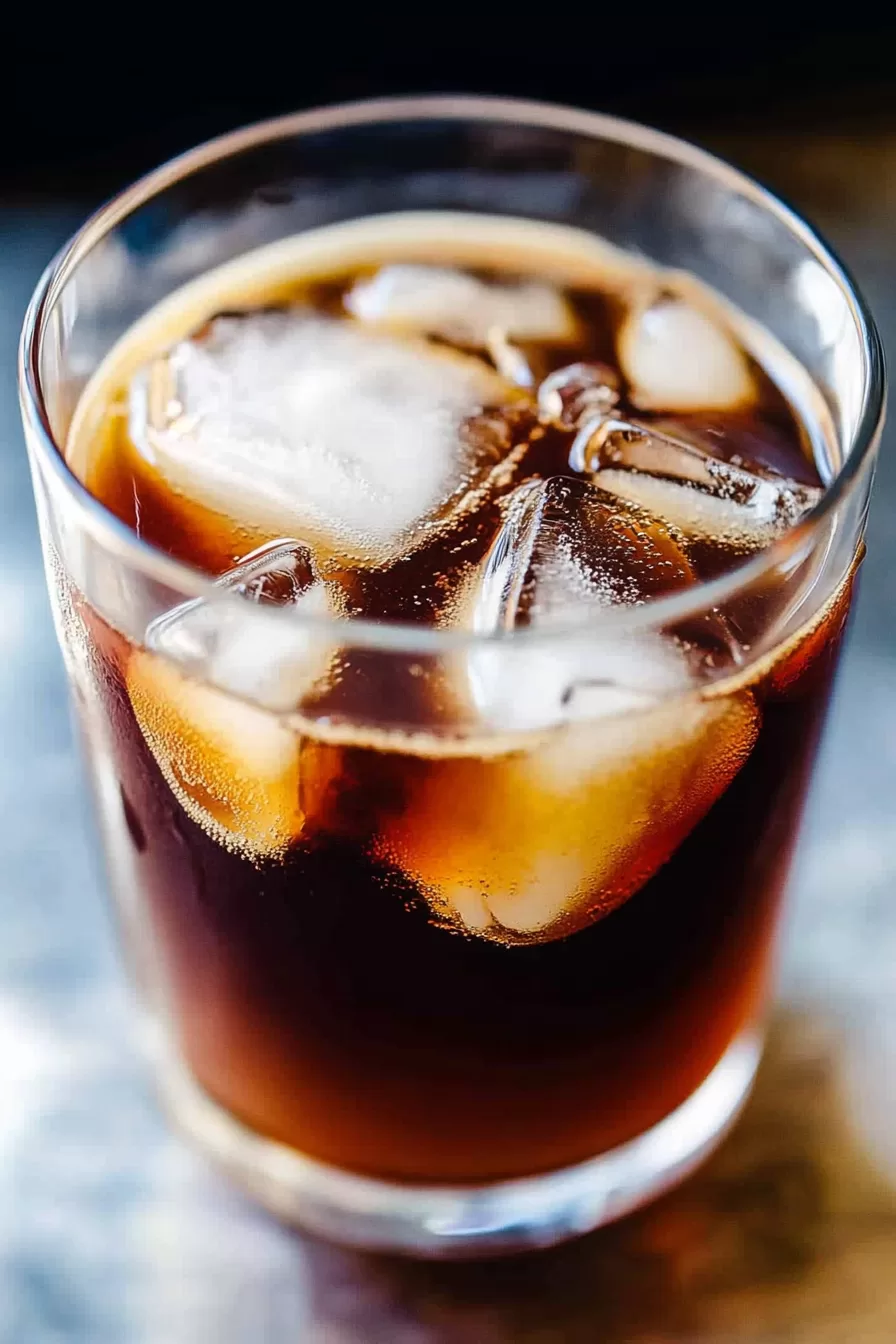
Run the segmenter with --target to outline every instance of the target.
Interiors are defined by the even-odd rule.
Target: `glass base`
[[[330,1240],[360,1248],[428,1258],[471,1258],[545,1247],[620,1218],[683,1179],[712,1151],[734,1121],[750,1091],[761,1053],[761,1033],[751,1029],[734,1040],[708,1077],[686,1101],[646,1133],[593,1159],[559,1171],[482,1186],[411,1186],[362,1177],[319,1162],[250,1131],[202,1092],[181,1061],[155,1051],[163,1098],[176,1125],[233,1180],[276,1216]]]

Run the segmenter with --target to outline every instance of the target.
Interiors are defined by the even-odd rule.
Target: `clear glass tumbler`
[[[466,1255],[543,1245],[614,1219],[682,1177],[717,1143],[747,1095],[760,1051],[779,908],[858,562],[884,400],[881,344],[860,295],[834,255],[805,222],[753,181],[693,146],[633,124],[573,110],[487,99],[427,98],[368,103],[296,115],[225,136],[151,173],[92,217],[43,275],[27,315],[21,347],[21,398],[52,604],[97,802],[113,894],[140,994],[159,1088],[173,1119],[202,1149],[274,1212],[341,1241],[423,1255]],[[65,461],[66,435],[81,391],[113,344],[153,306],[187,282],[261,245],[364,216],[425,209],[505,215],[571,226],[710,285],[803,370],[788,390],[824,432],[825,497],[795,528],[729,574],[646,606],[610,609],[595,623],[499,637],[360,621],[344,623],[254,604],[147,544],[92,497]],[[611,641],[682,629],[710,612],[751,633],[739,667],[702,668],[700,685],[609,727],[580,711],[507,744],[413,717],[412,679],[452,659],[496,700],[545,664],[580,667]],[[446,933],[419,894],[432,872],[451,871],[455,892],[471,890],[493,862],[505,873],[534,873],[560,826],[566,859],[602,848],[650,871],[640,890],[610,916],[555,942],[517,947]],[[380,691],[349,723],[333,724],[270,694],[222,682],[210,641],[153,641],[159,622],[198,601],[245,630],[255,687],[278,687],[281,660],[340,652],[363,663]],[[290,833],[285,856],[255,859],[226,838],[239,829],[257,837]],[[227,780],[207,779],[177,732],[199,738]],[[563,901],[563,865],[538,890]],[[637,805],[624,800],[633,770],[644,783]],[[607,734],[617,743],[615,767],[605,760]],[[216,828],[196,825],[195,808],[213,816]]]

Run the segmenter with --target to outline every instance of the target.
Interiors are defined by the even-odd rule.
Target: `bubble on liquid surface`
[[[519,395],[481,360],[417,340],[397,338],[301,310],[218,317],[136,376],[130,390],[130,433],[135,444],[176,491],[252,530],[299,536],[319,553],[374,566],[396,558],[464,502],[506,456],[511,433],[496,411]]]
[[[539,341],[564,344],[576,341],[580,325],[568,300],[557,288],[542,281],[488,282],[460,270],[416,264],[397,264],[383,267],[370,278],[358,281],[344,299],[347,309],[360,320],[396,330],[425,333],[469,346],[487,348],[491,331],[499,332],[512,341]]]
[[[644,409],[669,411],[728,410],[749,406],[756,401],[757,387],[747,360],[736,340],[717,320],[682,299],[669,295],[633,307],[622,322],[617,338],[618,361],[628,382],[631,402]]]

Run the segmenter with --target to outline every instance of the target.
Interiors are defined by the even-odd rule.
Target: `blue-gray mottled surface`
[[[739,1127],[704,1172],[653,1208],[571,1246],[519,1262],[470,1266],[418,1266],[345,1252],[283,1230],[246,1203],[164,1128],[135,1049],[133,1023],[91,844],[69,724],[64,678],[50,623],[15,399],[13,355],[21,314],[39,271],[83,212],[71,207],[0,208],[0,996],[0,1344],[306,1344],[590,1344],[594,1341],[879,1344],[896,1338],[896,645],[890,590],[896,566],[896,444],[885,443],[860,601],[815,785],[795,880],[775,1025],[756,1093]],[[807,208],[835,238],[866,290],[891,349],[896,349],[896,256],[888,230],[896,199],[896,144],[884,139],[851,142],[816,138],[727,146]]]

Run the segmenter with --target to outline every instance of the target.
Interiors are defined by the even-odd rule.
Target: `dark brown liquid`
[[[646,1130],[688,1097],[762,1008],[776,916],[849,601],[848,585],[813,634],[746,696],[761,728],[747,758],[727,788],[645,883],[602,918],[566,936],[516,947],[447,929],[413,880],[388,861],[382,838],[431,782],[456,797],[474,797],[492,786],[493,764],[476,758],[438,760],[397,752],[303,740],[300,771],[305,828],[285,854],[254,860],[226,846],[183,810],[136,721],[127,685],[132,646],[80,601],[120,786],[121,814],[158,944],[184,1055],[207,1093],[246,1124],[313,1157],[372,1176],[422,1182],[478,1182],[545,1171],[586,1159]],[[107,448],[96,459],[90,486],[106,504],[157,546],[219,573],[259,541],[171,496],[124,440],[122,421],[112,417]],[[430,619],[445,597],[439,578],[481,558],[495,532],[497,509],[489,505],[388,571],[353,573],[345,582],[356,611],[398,619]],[[819,482],[800,425],[764,374],[761,399],[750,414],[678,418],[678,424],[718,441],[720,455],[740,457],[810,484]],[[586,328],[578,359],[612,359],[613,305],[600,295],[578,291],[573,297]],[[514,484],[532,474],[568,475],[569,437],[550,430],[534,437]],[[672,588],[732,563],[732,557],[695,548],[668,582]],[[570,351],[529,352],[545,371],[571,361]],[[315,296],[332,309],[345,281],[341,278]],[[373,674],[361,667],[355,678],[371,694]]]
[[[316,1157],[361,1172],[415,1181],[473,1181],[521,1175],[576,1162],[638,1134],[683,1101],[708,1073],[734,1037],[760,1013],[769,969],[769,946],[837,651],[841,611],[809,673],[778,703],[766,703],[760,737],[734,783],[653,879],[608,917],[569,937],[531,947],[506,947],[439,928],[408,879],[369,857],[362,845],[332,833],[311,837],[284,859],[260,866],[225,849],[187,816],[172,794],[139,730],[118,668],[121,640],[95,625],[124,815],[176,1005],[182,1047],[198,1079],[215,1098],[250,1126]],[[365,806],[371,827],[384,799],[402,791],[426,763],[363,749],[318,748],[339,756],[330,763],[346,812]],[[466,787],[476,788],[477,761],[466,762]]]

